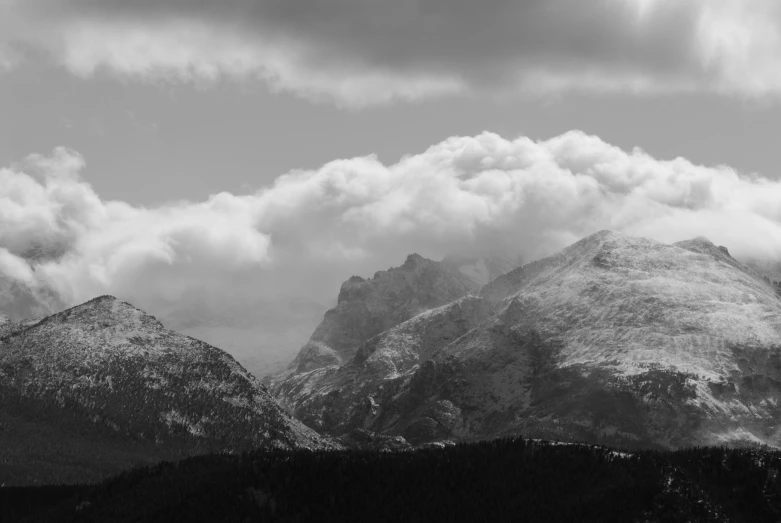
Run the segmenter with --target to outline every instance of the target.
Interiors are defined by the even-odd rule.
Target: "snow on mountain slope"
[[[276,396],[282,406],[312,428],[329,433],[343,434],[353,429],[373,427],[373,416],[377,413],[375,397],[390,394],[408,381],[413,372],[438,349],[461,336],[491,315],[491,308],[487,301],[475,296],[467,296],[449,304],[423,313],[363,343],[353,359],[341,367],[320,368],[290,376],[277,387]]]
[[[671,245],[602,230],[548,258],[516,268],[485,286],[479,295],[494,312],[488,319],[478,315],[467,331],[455,338],[426,343],[434,349],[426,351],[396,334],[381,361],[392,362],[396,370],[379,373],[357,358],[341,368],[299,379],[306,386],[284,388],[278,396],[298,417],[335,435],[357,423],[364,429],[405,437],[411,444],[445,438],[475,439],[514,433],[628,445],[670,447],[741,440],[781,444],[781,409],[781,301],[772,286],[757,273],[734,260],[727,251],[702,238]],[[417,366],[395,366],[411,352],[431,354],[418,360]],[[349,403],[326,399],[352,394]],[[330,400],[337,408],[321,413]]]
[[[771,287],[720,249],[702,238],[670,245],[603,231],[572,246],[543,264],[548,264],[530,283],[505,291],[506,320],[517,326],[534,324],[541,334],[562,341],[567,364],[619,359],[624,373],[637,373],[644,364],[671,365],[684,372],[697,372],[708,378],[715,379],[737,369],[732,354],[725,348],[731,344],[753,344],[766,347],[781,346],[781,303]],[[494,295],[490,289],[485,297]]]
[[[8,330],[0,340],[0,394],[4,403],[20,402],[41,409],[55,418],[60,414],[78,416],[89,433],[89,426],[109,427],[119,436],[153,444],[178,446],[202,451],[243,450],[259,447],[288,448],[330,448],[332,444],[283,412],[257,380],[226,353],[205,343],[166,329],[153,317],[110,296],[104,296],[19,328]],[[24,454],[14,453],[15,459],[24,459]]]
[[[422,312],[448,303],[480,288],[479,284],[449,265],[426,259],[416,254],[410,254],[402,266],[378,272],[368,280],[355,275],[342,284],[336,307],[326,312],[323,320],[281,378],[277,377],[270,381],[273,385],[293,374],[347,362],[354,356],[360,344],[372,337]]]

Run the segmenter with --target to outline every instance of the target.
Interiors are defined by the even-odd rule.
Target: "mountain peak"
[[[110,314],[124,309],[129,310],[140,310],[129,303],[121,300],[111,295],[101,295],[68,310],[88,309],[104,311]]]
[[[301,350],[288,369],[310,370],[321,367],[328,363],[342,363],[351,359],[364,341],[425,311],[441,306],[478,290],[479,284],[449,265],[427,259],[416,253],[409,255],[403,265],[378,272],[369,280],[353,276],[341,285],[336,307],[327,311],[321,324],[315,329],[309,341]]]
[[[583,238],[567,247],[554,256],[562,255],[566,257],[571,256],[588,255],[588,253],[606,248],[612,249],[612,248],[644,244],[648,244],[649,242],[658,243],[647,239],[633,236],[623,233],[605,229],[601,230]]]
[[[145,312],[129,303],[121,300],[111,295],[102,295],[62,312],[83,310],[90,309],[90,310],[99,311],[114,315],[130,312],[134,312],[145,315]]]
[[[592,244],[596,242],[623,240],[630,240],[635,238],[635,237],[619,232],[607,229],[603,229],[585,237],[571,245],[570,247],[583,244]]]
[[[84,303],[84,304],[96,302],[113,302],[120,301],[119,299],[112,295],[102,295],[94,298]]]
[[[110,295],[102,295],[83,303],[44,318],[40,323],[50,323],[65,324],[85,330],[102,329],[110,328],[114,331],[130,333],[139,330],[151,332],[158,332],[164,329],[163,325],[154,317],[128,303]]]
[[[407,269],[417,268],[421,264],[431,260],[429,260],[416,253],[413,253],[408,255],[402,267],[402,268]]]
[[[710,246],[715,245],[709,239],[704,236],[698,236],[689,241]]]
[[[592,238],[601,238],[622,237],[626,237],[625,234],[608,229],[602,229],[585,238],[585,239]]]
[[[90,437],[89,444],[104,445],[107,433],[114,449],[96,456],[94,471],[79,467],[62,468],[59,453],[65,446],[36,446],[40,440],[11,457],[25,463],[32,455],[45,457],[43,467],[54,467],[57,482],[98,478],[105,471],[116,472],[128,452],[149,456],[182,457],[200,448],[211,451],[244,450],[260,447],[289,448],[321,448],[333,445],[298,422],[287,417],[258,381],[225,352],[199,340],[166,329],[150,315],[112,296],[101,296],[4,336],[0,328],[0,379],[3,399],[0,418],[5,420],[5,408],[24,408],[19,415],[36,423],[43,419],[57,430],[69,435],[75,419],[79,428],[78,442]]]
[[[739,265],[731,256],[727,248],[723,246],[717,246],[707,238],[703,236],[699,236],[692,239],[674,243],[673,245],[699,254],[708,254],[734,265]]]

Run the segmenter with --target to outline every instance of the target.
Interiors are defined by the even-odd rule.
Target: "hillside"
[[[113,297],[104,296],[38,321],[4,328],[0,344],[0,403],[2,411],[0,435],[0,484],[68,483],[94,481],[132,465],[182,457],[194,453],[249,450],[256,448],[330,448],[336,446],[283,413],[259,382],[226,353],[207,344],[164,328],[155,318]]]
[[[446,438],[468,440],[515,434],[619,444],[623,446],[675,448],[695,444],[781,443],[779,400],[781,393],[781,301],[767,281],[703,237],[671,245],[602,230],[552,256],[510,271],[485,286],[477,299],[485,302],[476,314],[427,313],[368,341],[351,361],[339,368],[299,375],[277,390],[279,401],[307,423],[336,435],[355,426],[404,438],[414,444]],[[440,337],[420,343],[412,332],[436,332],[434,324],[447,323]]]
[[[781,518],[781,482],[777,472],[781,464],[779,453],[763,450],[704,448],[675,452],[644,451],[628,454],[607,448],[518,439],[508,439],[437,449],[395,452],[281,452],[195,457],[176,464],[167,463],[131,471],[93,487],[0,489],[0,519],[21,523],[45,521],[78,522],[162,522],[328,521],[417,522],[445,521],[496,522],[618,523],[645,522],[773,523]]]
[[[391,414],[385,409],[381,409],[377,402],[381,397],[392,396],[434,352],[466,333],[488,317],[492,311],[487,301],[476,296],[467,296],[444,306],[423,313],[370,339],[362,345],[352,360],[339,367],[332,366],[292,375],[278,385],[275,391],[279,403],[309,426],[319,431],[334,434],[343,434],[355,428],[384,428],[382,421]]]

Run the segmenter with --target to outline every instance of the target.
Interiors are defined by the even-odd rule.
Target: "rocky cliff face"
[[[680,447],[686,445],[743,442],[781,443],[781,300],[763,277],[734,260],[727,251],[703,238],[668,245],[603,230],[548,258],[516,268],[485,286],[478,297],[468,297],[410,320],[366,342],[346,365],[301,373],[276,390],[279,398],[290,411],[312,426],[334,435],[359,428],[403,437],[414,444],[441,439],[479,439],[511,434],[638,446]]]
[[[409,384],[409,380],[436,351],[462,336],[490,316],[492,309],[486,300],[475,296],[467,296],[445,306],[425,312],[363,343],[353,359],[342,366],[331,366],[291,375],[275,387],[276,396],[281,405],[309,426],[326,433],[343,434],[355,429],[375,429],[385,426],[380,418],[399,415],[398,409],[381,409],[378,400],[395,394]]]
[[[93,461],[112,463],[117,454],[128,453],[128,444],[143,453],[138,444],[165,450],[160,457],[178,457],[182,453],[269,448],[327,448],[335,446],[283,412],[257,380],[226,353],[205,343],[166,329],[153,317],[117,299],[105,296],[37,321],[0,327],[0,398],[5,408],[20,407],[10,414],[11,424],[31,423],[24,412],[57,428],[62,422],[78,428],[85,440],[115,439],[105,455],[93,456]],[[61,458],[53,455],[56,446],[53,441],[43,448],[5,448],[3,460],[10,469],[34,455],[42,465]],[[0,432],[0,438],[18,434],[17,427],[5,425]]]
[[[402,266],[375,273],[374,277],[367,280],[356,275],[343,283],[339,293],[337,306],[326,312],[325,317],[290,366],[285,376],[349,362],[364,341],[425,311],[446,304],[480,288],[479,284],[451,265],[426,259],[416,254],[411,254]]]

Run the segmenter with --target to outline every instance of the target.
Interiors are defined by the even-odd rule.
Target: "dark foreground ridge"
[[[640,451],[629,454],[587,445],[554,443],[513,438],[434,449],[397,452],[341,451],[280,451],[200,456],[129,471],[95,486],[0,488],[0,520],[7,522],[59,521],[64,522],[157,522],[332,521],[413,522],[445,521],[612,522],[775,522],[781,520],[781,452],[759,449],[713,447],[674,451]]]

